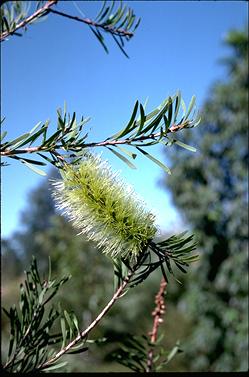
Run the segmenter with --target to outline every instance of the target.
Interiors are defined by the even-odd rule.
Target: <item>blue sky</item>
[[[184,100],[187,104],[194,94],[197,98],[197,105],[200,109],[214,80],[225,78],[225,70],[217,61],[229,52],[222,42],[229,29],[243,27],[248,20],[246,1],[129,1],[125,3],[133,8],[136,15],[142,19],[134,37],[126,45],[126,51],[131,59],[127,59],[120,51],[111,38],[106,35],[106,42],[109,49],[109,55],[105,52],[87,26],[52,14],[44,21],[30,26],[22,38],[12,37],[1,45],[2,58],[1,85],[2,102],[1,107],[1,115],[6,117],[4,129],[8,130],[9,139],[31,130],[34,125],[49,118],[51,122],[51,130],[55,130],[56,109],[63,106],[65,100],[69,113],[75,111],[79,119],[82,115],[91,117],[87,130],[89,134],[88,141],[100,141],[120,130],[129,119],[136,99],[143,103],[149,97],[147,111],[152,110],[166,98],[180,89]],[[136,160],[137,170],[132,170],[106,150],[97,149],[96,153],[102,151],[104,159],[108,159],[114,170],[119,170],[122,177],[131,184],[157,216],[157,222],[162,231],[166,229],[178,228],[182,226],[180,216],[173,207],[168,193],[157,184],[164,172],[150,161],[139,156]],[[1,205],[1,227],[2,237],[10,236],[12,231],[20,227],[19,214],[28,204],[30,191],[45,178],[37,175],[19,163],[10,161],[10,166],[2,168]],[[78,6],[87,17],[94,17],[103,3],[99,1],[76,1]],[[58,9],[81,17],[73,1],[59,1]],[[160,159],[166,159],[161,147],[157,147],[153,152]],[[195,158],[195,154],[190,152],[189,158]]]

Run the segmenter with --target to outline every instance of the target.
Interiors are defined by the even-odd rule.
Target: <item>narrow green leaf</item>
[[[192,255],[194,256],[182,257],[182,259],[184,262],[188,262],[191,263],[199,260],[200,259],[199,255]]]
[[[106,19],[108,17],[109,18],[114,7],[115,3],[115,1],[113,0],[111,6],[110,6],[108,11],[106,15]],[[106,21],[108,20],[104,21],[104,24]]]
[[[99,343],[103,343],[109,340],[107,339],[109,338],[104,337],[96,339],[85,339],[85,342],[95,344],[93,343],[101,344]]]
[[[170,119],[168,119],[166,115],[163,115],[164,125],[165,126],[164,129],[164,133],[167,134],[170,124]]]
[[[44,368],[46,369],[41,369],[45,371],[49,371],[53,370],[58,369],[65,366],[66,364],[67,366],[67,362],[62,362],[57,364],[56,364],[49,367]]]
[[[118,289],[122,282],[123,277],[122,272],[122,261],[119,259],[115,259],[117,260],[113,260],[114,278],[114,283],[113,281],[114,289],[114,293]]]
[[[30,164],[27,162],[21,159],[19,160],[25,164],[25,165],[36,173],[43,176],[44,176],[48,175],[43,171],[37,168],[36,168],[31,164]]]
[[[39,161],[35,160],[22,157],[21,160],[22,160],[33,165],[45,166],[46,164],[46,163]]]
[[[147,113],[145,123],[146,125],[149,121],[151,119],[155,116],[157,115],[158,117],[159,118],[155,117],[151,124],[145,129],[140,132],[141,133],[135,132],[135,136],[139,136],[139,134],[147,132],[147,131],[151,130],[151,129],[154,123],[154,129],[157,127],[162,117],[165,113],[167,109],[169,98],[172,98],[170,97],[166,99],[157,107],[157,108],[148,114]],[[137,120],[136,122],[136,126],[139,126],[140,124],[140,120]],[[172,99],[173,100],[174,96]]]
[[[43,127],[44,131],[43,132],[42,144],[43,146],[46,140],[48,126],[50,122],[48,121],[50,120],[47,120],[44,125],[44,129]]]
[[[1,143],[7,134],[7,131],[5,131],[1,133],[1,139],[0,137]]]
[[[141,18],[139,18],[133,30],[133,32],[137,29],[141,21]]]
[[[67,108],[67,104],[65,100],[64,103],[64,109],[63,107],[64,114],[64,118],[66,116]]]
[[[38,152],[37,154],[44,159],[50,163],[53,164],[55,163],[55,161],[46,156],[41,153]]]
[[[157,108],[148,114],[146,115],[146,119],[145,123],[146,123],[157,114],[158,114],[158,113],[160,110],[159,106],[158,108]],[[138,120],[137,122],[136,120],[136,125],[140,125],[140,120]]]
[[[149,142],[145,142],[141,141],[142,142],[134,143],[133,143],[129,145],[143,147],[150,146],[158,144],[159,140],[160,139],[157,139]]]
[[[89,117],[88,117],[84,119],[82,117],[82,119],[78,125],[80,129],[81,130],[84,125],[92,119]]]
[[[97,30],[95,31],[93,27],[91,26],[89,26],[91,30],[99,41],[106,52],[106,53],[110,53],[109,52],[104,42],[104,39],[101,33]]]
[[[33,127],[29,133],[32,134],[33,134],[33,132],[43,123],[41,121],[39,122]]]
[[[12,148],[19,142],[29,137],[30,134],[28,133],[26,133],[22,135],[11,141],[7,143],[6,147],[8,146],[12,146],[10,147]]]
[[[43,288],[39,295],[38,300],[38,301],[41,306],[42,303],[47,290],[46,286],[45,288]]]
[[[65,124],[62,119],[60,114],[58,114],[57,125],[57,129],[59,130],[63,130],[63,132],[65,128]]]
[[[66,333],[66,328],[65,319],[63,318],[61,318],[61,327],[63,342],[61,348],[62,349],[63,349],[66,343],[67,334]]]
[[[78,332],[79,333],[80,332],[77,318],[75,314],[73,313],[70,315],[72,316],[72,320],[76,329]]]
[[[185,119],[187,119],[191,112],[195,104],[196,98],[195,96],[192,96],[189,106],[189,107],[185,116]]]
[[[10,318],[10,315],[8,311],[3,307],[2,308],[3,312],[7,315],[5,316],[9,316],[7,317]]]
[[[159,360],[160,356],[159,354],[153,358],[153,364],[154,364]]]
[[[44,127],[45,129],[44,125],[41,129],[34,134],[29,137],[23,142],[21,142],[14,146],[14,149],[19,148],[20,148],[25,145],[29,143],[30,143],[30,146],[44,131]]]
[[[106,1],[103,1],[102,7],[101,8],[95,19],[97,21],[99,21],[98,17],[99,19],[101,15],[104,9],[105,9]]]
[[[7,20],[5,16],[4,15],[2,19],[7,31],[9,32],[10,31],[10,27]],[[3,33],[5,31],[3,27]]]
[[[199,117],[197,119],[199,120],[195,120],[194,122],[194,126],[195,128],[198,124],[199,126],[199,122],[200,123],[202,119],[201,116],[197,116]]]
[[[64,311],[64,315],[70,328],[72,327],[73,323],[69,314],[65,309]]]
[[[134,124],[134,123],[138,108],[138,104],[139,104],[138,100],[137,100],[134,106],[134,108],[130,119],[127,125],[123,130],[116,134],[111,137],[112,139],[116,140],[123,136],[124,136],[129,132],[130,132]]]
[[[53,143],[57,143],[56,142],[61,133],[61,130],[59,130],[57,131],[42,144],[42,146],[49,146]]]
[[[168,121],[170,124],[172,120],[173,108],[173,104],[171,98],[169,101],[168,116]]]
[[[174,123],[176,123],[177,118],[179,110],[181,103],[181,93],[179,90],[177,93],[175,105],[174,118]]]
[[[77,354],[85,352],[90,348],[84,346],[83,347],[77,350],[72,350],[66,353],[69,354]]]
[[[163,339],[164,337],[164,333],[160,334],[155,343],[157,345],[159,345]]]
[[[117,37],[113,34],[111,34],[111,35],[120,49],[123,54],[128,58],[129,58],[128,54],[126,52],[123,47],[124,45],[122,38],[119,36],[120,40],[120,43]]]
[[[175,264],[180,270],[181,271],[184,273],[188,273],[187,272],[181,265],[180,263],[179,265],[179,263],[175,261]]]
[[[75,130],[77,127],[77,123],[75,122],[76,118],[76,114],[74,111],[73,114],[71,122],[69,128],[73,130]]]
[[[125,157],[118,152],[113,149],[110,148],[110,147],[106,147],[112,152],[119,158],[129,166],[130,168],[135,169],[136,169],[136,166],[133,164]]]
[[[130,21],[132,14],[132,12],[130,8],[129,7],[125,17],[125,22],[124,26],[123,26],[126,31],[127,27],[127,26]]]
[[[173,257],[177,257],[177,258],[181,256],[189,255],[189,253],[193,251],[194,249],[195,251],[196,245],[197,244],[193,244],[193,245],[188,246],[184,248],[180,248],[182,249],[179,251],[177,251],[173,253]]]
[[[193,152],[196,152],[196,148],[195,148],[184,143],[178,140],[176,140],[173,142],[181,147]]]
[[[153,126],[157,126],[160,122],[160,121],[167,110],[170,104],[171,104],[172,107],[172,99],[170,96],[165,102],[165,103],[160,110],[156,116],[152,121],[143,131],[143,133],[145,133],[149,131]],[[155,130],[155,127],[154,128]]]
[[[180,248],[193,240],[193,235],[187,236],[189,237],[183,238],[183,237],[187,232],[185,231],[177,236],[173,236],[165,240],[158,243],[160,245],[168,248],[169,249],[173,249]]]
[[[146,97],[146,99],[143,106],[144,110],[146,109],[148,103],[149,97]]]
[[[143,107],[140,103],[140,118],[139,120],[140,126],[139,126],[137,134],[140,134],[144,125],[146,118]]]
[[[106,7],[102,15],[100,16],[102,17],[99,17],[98,23],[102,23],[101,22],[107,15],[110,8],[111,7]]]
[[[116,144],[115,146],[114,144],[114,146],[130,157],[133,159],[135,159],[137,156],[137,154],[127,151],[126,149]]]
[[[8,359],[10,357],[13,349],[14,341],[15,340],[13,335],[11,335],[10,338],[9,346],[8,355]]]
[[[134,23],[136,17],[133,13],[129,21],[129,22],[126,27],[126,30],[129,30],[132,26]]]
[[[32,277],[37,284],[39,284],[40,288],[42,285],[41,281],[38,271],[37,261],[35,257],[33,257],[31,268],[30,272]]]
[[[137,149],[148,158],[151,160],[163,169],[166,173],[171,174],[171,172],[169,168],[161,162],[147,152],[140,148],[141,147],[136,146]]]
[[[122,9],[122,3],[121,5],[118,9],[116,13],[114,14],[112,18],[109,18],[108,22],[108,26],[111,27],[113,27],[117,25],[117,24],[122,18],[125,12],[126,8]]]
[[[124,18],[123,16],[123,19],[119,25],[118,24],[117,28],[121,29],[125,24],[127,21],[127,16],[129,13],[129,9],[128,11],[126,6],[125,5],[123,14]],[[124,14],[126,12],[126,13],[125,17]],[[127,10],[127,13],[126,11]]]
[[[184,101],[182,98],[181,104],[183,111],[183,115],[185,118],[186,110],[186,106]]]
[[[166,360],[163,361],[163,364],[166,364],[164,365],[168,364],[179,351],[179,347],[177,346],[175,346],[171,351],[166,359]]]

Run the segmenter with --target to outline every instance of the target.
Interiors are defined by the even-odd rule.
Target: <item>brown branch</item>
[[[72,341],[65,347],[62,349],[53,357],[39,366],[38,365],[37,370],[41,370],[51,365],[80,341],[86,337],[89,333],[100,321],[103,317],[111,308],[117,300],[122,295],[124,290],[127,286],[132,276],[133,276],[134,270],[129,272],[127,276],[124,280],[122,284],[117,290],[110,301],[108,303],[101,312],[91,324],[83,331]]]
[[[108,32],[110,32],[113,34],[122,36],[126,36],[130,38],[134,35],[133,33],[126,30],[117,28],[113,28],[110,26],[103,24],[94,22],[94,21],[88,18],[82,18],[77,16],[73,16],[63,12],[57,10],[51,9],[49,9],[49,12],[60,15],[61,16],[77,21],[96,27],[101,28]]]
[[[44,15],[44,13],[48,12],[50,10],[49,8],[57,3],[57,0],[50,0],[52,1],[47,1],[46,4],[31,15],[25,19],[15,26],[14,30],[8,32],[8,31],[5,32],[0,35],[0,41],[2,41],[8,37],[10,35],[14,34],[16,31],[17,30],[24,27],[28,24],[30,23],[37,18],[38,18]]]
[[[128,145],[135,142],[142,142],[146,140],[151,140],[149,139],[155,140],[162,135],[160,134],[162,133],[154,133],[156,134],[145,135],[135,138],[130,138],[118,140],[107,140],[99,142],[87,143],[82,145],[78,147],[78,150],[81,150],[83,148],[100,147],[120,145],[124,144],[128,144]],[[38,147],[34,147],[12,150],[8,149],[1,151],[0,152],[0,156],[6,157],[19,154],[43,152],[48,152],[52,151],[47,147],[36,146]],[[185,124],[181,125],[182,124],[178,125],[173,125],[168,129],[167,133],[173,133],[178,131],[186,126]],[[56,149],[64,149],[64,145],[58,145],[52,150]]]
[[[156,342],[158,334],[158,330],[159,326],[163,321],[162,317],[165,312],[165,302],[164,298],[166,291],[167,283],[164,278],[162,278],[159,290],[155,298],[155,302],[156,306],[153,312],[152,313],[152,317],[154,317],[153,325],[152,330],[149,334],[151,343],[153,344]],[[153,363],[154,349],[152,348],[148,351],[147,366],[146,372],[151,372],[153,367]]]

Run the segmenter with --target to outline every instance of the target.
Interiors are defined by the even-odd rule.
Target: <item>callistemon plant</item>
[[[106,254],[113,258],[120,257],[132,261],[136,261],[138,255],[146,249],[156,233],[155,216],[145,209],[145,204],[138,198],[133,189],[121,180],[118,174],[113,172],[107,162],[102,160],[100,156],[96,155],[88,154],[76,165],[66,166],[63,171],[62,179],[53,182],[54,187],[54,191],[53,195],[55,199],[57,208],[63,211],[76,228],[80,230],[79,234],[85,234],[88,239],[96,241],[98,247]]]

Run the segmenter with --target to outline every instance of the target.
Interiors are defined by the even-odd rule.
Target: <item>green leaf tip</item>
[[[62,180],[53,181],[54,190],[53,195],[57,207],[66,215],[76,228],[80,230],[80,234],[85,234],[89,240],[94,240],[97,244],[98,248],[102,249],[103,253],[108,255],[112,258],[128,258],[135,261],[138,256],[155,236],[157,228],[154,224],[155,216],[146,210],[143,201],[136,196],[133,188],[124,183],[119,177],[117,173],[112,172],[110,167],[106,161],[102,160],[100,156],[88,154],[84,156],[78,165],[66,166],[63,173]]]

